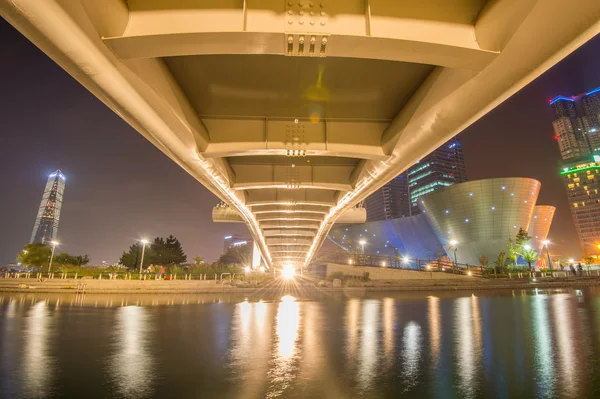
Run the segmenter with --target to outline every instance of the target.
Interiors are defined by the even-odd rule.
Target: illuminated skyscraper
[[[49,176],[45,187],[42,200],[39,207],[35,223],[31,237],[30,243],[43,243],[57,239],[56,238],[65,186],[65,176],[58,170]]]
[[[455,137],[426,156],[403,173],[398,176],[368,197],[365,201],[365,207],[367,211],[367,222],[399,218],[415,215],[421,212],[417,204],[418,199],[424,195],[444,187],[467,181],[461,142]]]
[[[582,95],[570,97],[559,96],[553,99],[550,103],[556,118],[553,124],[555,135],[563,160],[561,174],[567,193],[572,217],[579,236],[580,244],[584,254],[596,254],[600,244],[600,124],[600,87]]]

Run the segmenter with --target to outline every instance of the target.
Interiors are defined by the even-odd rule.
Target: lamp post
[[[544,240],[543,243],[544,247],[545,246],[547,254],[548,266],[551,271],[553,270],[553,267],[549,250],[548,246],[550,242],[549,240]]]
[[[139,241],[142,243],[142,253],[141,257],[139,273],[140,275],[140,281],[142,272],[143,264],[145,249],[145,247],[149,240],[143,239]]]
[[[52,263],[55,251],[56,246],[60,244],[56,241],[51,241],[52,249],[51,256],[48,269],[48,273],[50,273]]]
[[[454,252],[454,263],[456,269],[458,263],[457,260],[457,246],[458,242],[455,240],[451,240],[449,243]]]

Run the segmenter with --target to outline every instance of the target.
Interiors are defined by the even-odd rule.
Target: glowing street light
[[[359,243],[361,245],[362,251],[363,256],[365,252],[365,248],[366,242],[365,240],[360,240]]]
[[[402,259],[403,263],[408,264],[410,261],[410,257],[406,256],[405,255]]]
[[[454,251],[454,261],[456,267],[458,263],[457,260],[457,249],[458,241],[454,240],[450,240],[449,242],[450,246]]]
[[[48,269],[48,273],[50,273],[52,263],[55,251],[56,246],[59,245],[59,242],[55,241],[51,241],[52,249],[51,256]]]
[[[140,266],[139,272],[140,276],[140,280],[141,278],[142,271],[143,265],[144,255],[145,251],[145,247],[148,243],[148,240],[144,239],[139,240],[142,244],[142,252]]]
[[[287,280],[292,280],[295,274],[294,268],[290,265],[288,264],[289,265],[284,265],[282,271],[282,277]]]

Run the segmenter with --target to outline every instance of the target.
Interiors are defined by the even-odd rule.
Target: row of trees
[[[172,235],[166,238],[160,237],[156,237],[153,242],[146,246],[144,250],[144,264],[147,265],[153,264],[167,266],[185,264],[187,261],[187,256],[184,251],[179,240]],[[130,268],[135,268],[140,265],[142,252],[142,244],[138,242],[130,246],[128,251],[125,251],[120,258],[120,264]]]
[[[40,267],[49,263],[52,251],[50,246],[42,244],[26,244],[17,257],[17,261],[23,265],[28,266]],[[71,255],[65,252],[59,252],[54,254],[53,264],[60,265],[67,265],[82,266],[87,265],[90,261],[88,254],[82,255]]]
[[[531,239],[526,230],[520,228],[514,240],[511,238],[508,239],[507,251],[501,251],[492,263],[494,273],[506,274],[509,266],[516,267],[519,256],[528,264],[529,271],[531,272],[533,265],[539,259],[539,254],[530,244]],[[481,256],[479,259],[481,266],[485,268],[490,267],[490,263],[487,256]]]

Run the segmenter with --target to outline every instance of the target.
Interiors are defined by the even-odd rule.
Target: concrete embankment
[[[85,292],[87,294],[170,294],[237,293],[243,294],[262,293],[272,291],[286,291],[345,292],[352,293],[394,291],[435,291],[484,290],[511,289],[516,290],[547,289],[573,287],[600,286],[600,278],[546,278],[533,281],[526,279],[485,279],[462,276],[462,278],[434,279],[416,279],[376,280],[364,283],[358,282],[346,287],[318,286],[318,280],[310,280],[297,278],[295,282],[265,281],[259,286],[233,286],[212,281],[146,281],[124,280],[87,280],[59,279],[40,282],[33,279],[0,279],[0,293],[22,292],[35,293],[65,293],[72,294]]]

